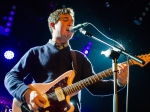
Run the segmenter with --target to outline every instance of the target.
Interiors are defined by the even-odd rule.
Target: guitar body
[[[44,96],[47,99],[46,105],[44,106],[45,107],[39,110],[39,112],[74,112],[74,106],[70,102],[71,95],[67,95],[67,96],[65,96],[65,99],[63,101],[58,101],[57,97],[56,97],[56,95],[55,95],[55,90],[56,88],[60,87],[62,88],[68,86],[68,85],[71,85],[75,76],[75,74],[73,70],[71,70],[67,72],[60,76],[60,77],[58,77],[57,79],[50,83],[36,83],[36,84],[30,84],[30,85],[28,85],[32,90],[35,90],[38,91],[38,93],[44,95]],[[25,108],[28,108],[27,104],[24,105],[23,102],[20,101],[14,98],[13,100],[12,110],[13,110],[13,112],[30,112],[30,111],[27,111],[27,109],[25,109]],[[20,107],[20,105],[22,105],[23,104],[23,107]],[[49,94],[51,96],[51,98],[49,98]],[[21,109],[21,108],[24,108],[24,109]],[[24,108],[24,106],[26,107]],[[52,96],[52,95],[54,95]],[[73,96],[73,95],[72,95]],[[31,112],[32,112],[32,111]]]

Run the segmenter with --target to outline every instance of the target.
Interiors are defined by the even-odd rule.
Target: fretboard
[[[110,68],[108,69],[103,71],[98,73],[98,74],[90,76],[91,77],[86,78],[75,83],[63,88],[63,90],[66,96],[67,95],[68,95],[76,92],[84,88],[97,82],[103,79],[104,78],[106,78],[112,75],[113,73],[112,68]],[[133,65],[132,61],[130,59],[129,64],[129,65]],[[124,62],[122,63],[126,63],[128,62]]]

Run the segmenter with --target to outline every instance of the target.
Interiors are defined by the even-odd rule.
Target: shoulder
[[[80,51],[76,50],[70,50],[76,53],[76,57],[79,59],[88,60],[89,62],[89,60],[85,54]]]
[[[48,49],[48,45],[46,43],[45,45],[37,46],[30,48],[29,52],[33,52],[34,54],[37,53],[42,52],[40,53],[47,51]]]
[[[80,56],[85,57],[87,56],[80,51],[76,50],[71,50],[71,51],[76,53],[76,56]]]

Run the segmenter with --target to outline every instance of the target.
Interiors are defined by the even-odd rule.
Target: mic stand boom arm
[[[114,76],[113,74],[114,82],[114,88],[113,103],[113,112],[118,112],[118,101],[117,86],[117,79],[116,81],[117,77],[117,71],[118,73],[117,66],[117,59],[119,58],[120,54],[122,54],[133,59],[134,60],[142,64],[146,64],[144,63],[146,62],[137,57],[133,56],[129,54],[125,51],[124,50],[117,47],[111,45],[95,37],[86,31],[81,28],[80,31],[81,33],[89,37],[93,38],[93,39],[98,41],[112,48],[113,50],[110,51],[109,49],[109,51],[110,55],[109,53],[109,58],[112,58],[112,69]]]
[[[93,35],[82,29],[80,29],[80,32],[85,35],[94,39],[95,40],[96,40],[110,47],[115,51],[128,57],[129,57],[134,60],[138,62],[139,63],[143,64],[144,66],[145,62],[145,61],[139,58],[132,55],[131,55],[124,50],[119,48],[115,46],[112,46],[112,45],[105,42],[93,36]]]

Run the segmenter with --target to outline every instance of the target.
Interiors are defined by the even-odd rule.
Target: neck
[[[53,38],[52,40],[58,44],[60,45],[68,43],[67,41],[62,40],[58,38]]]

